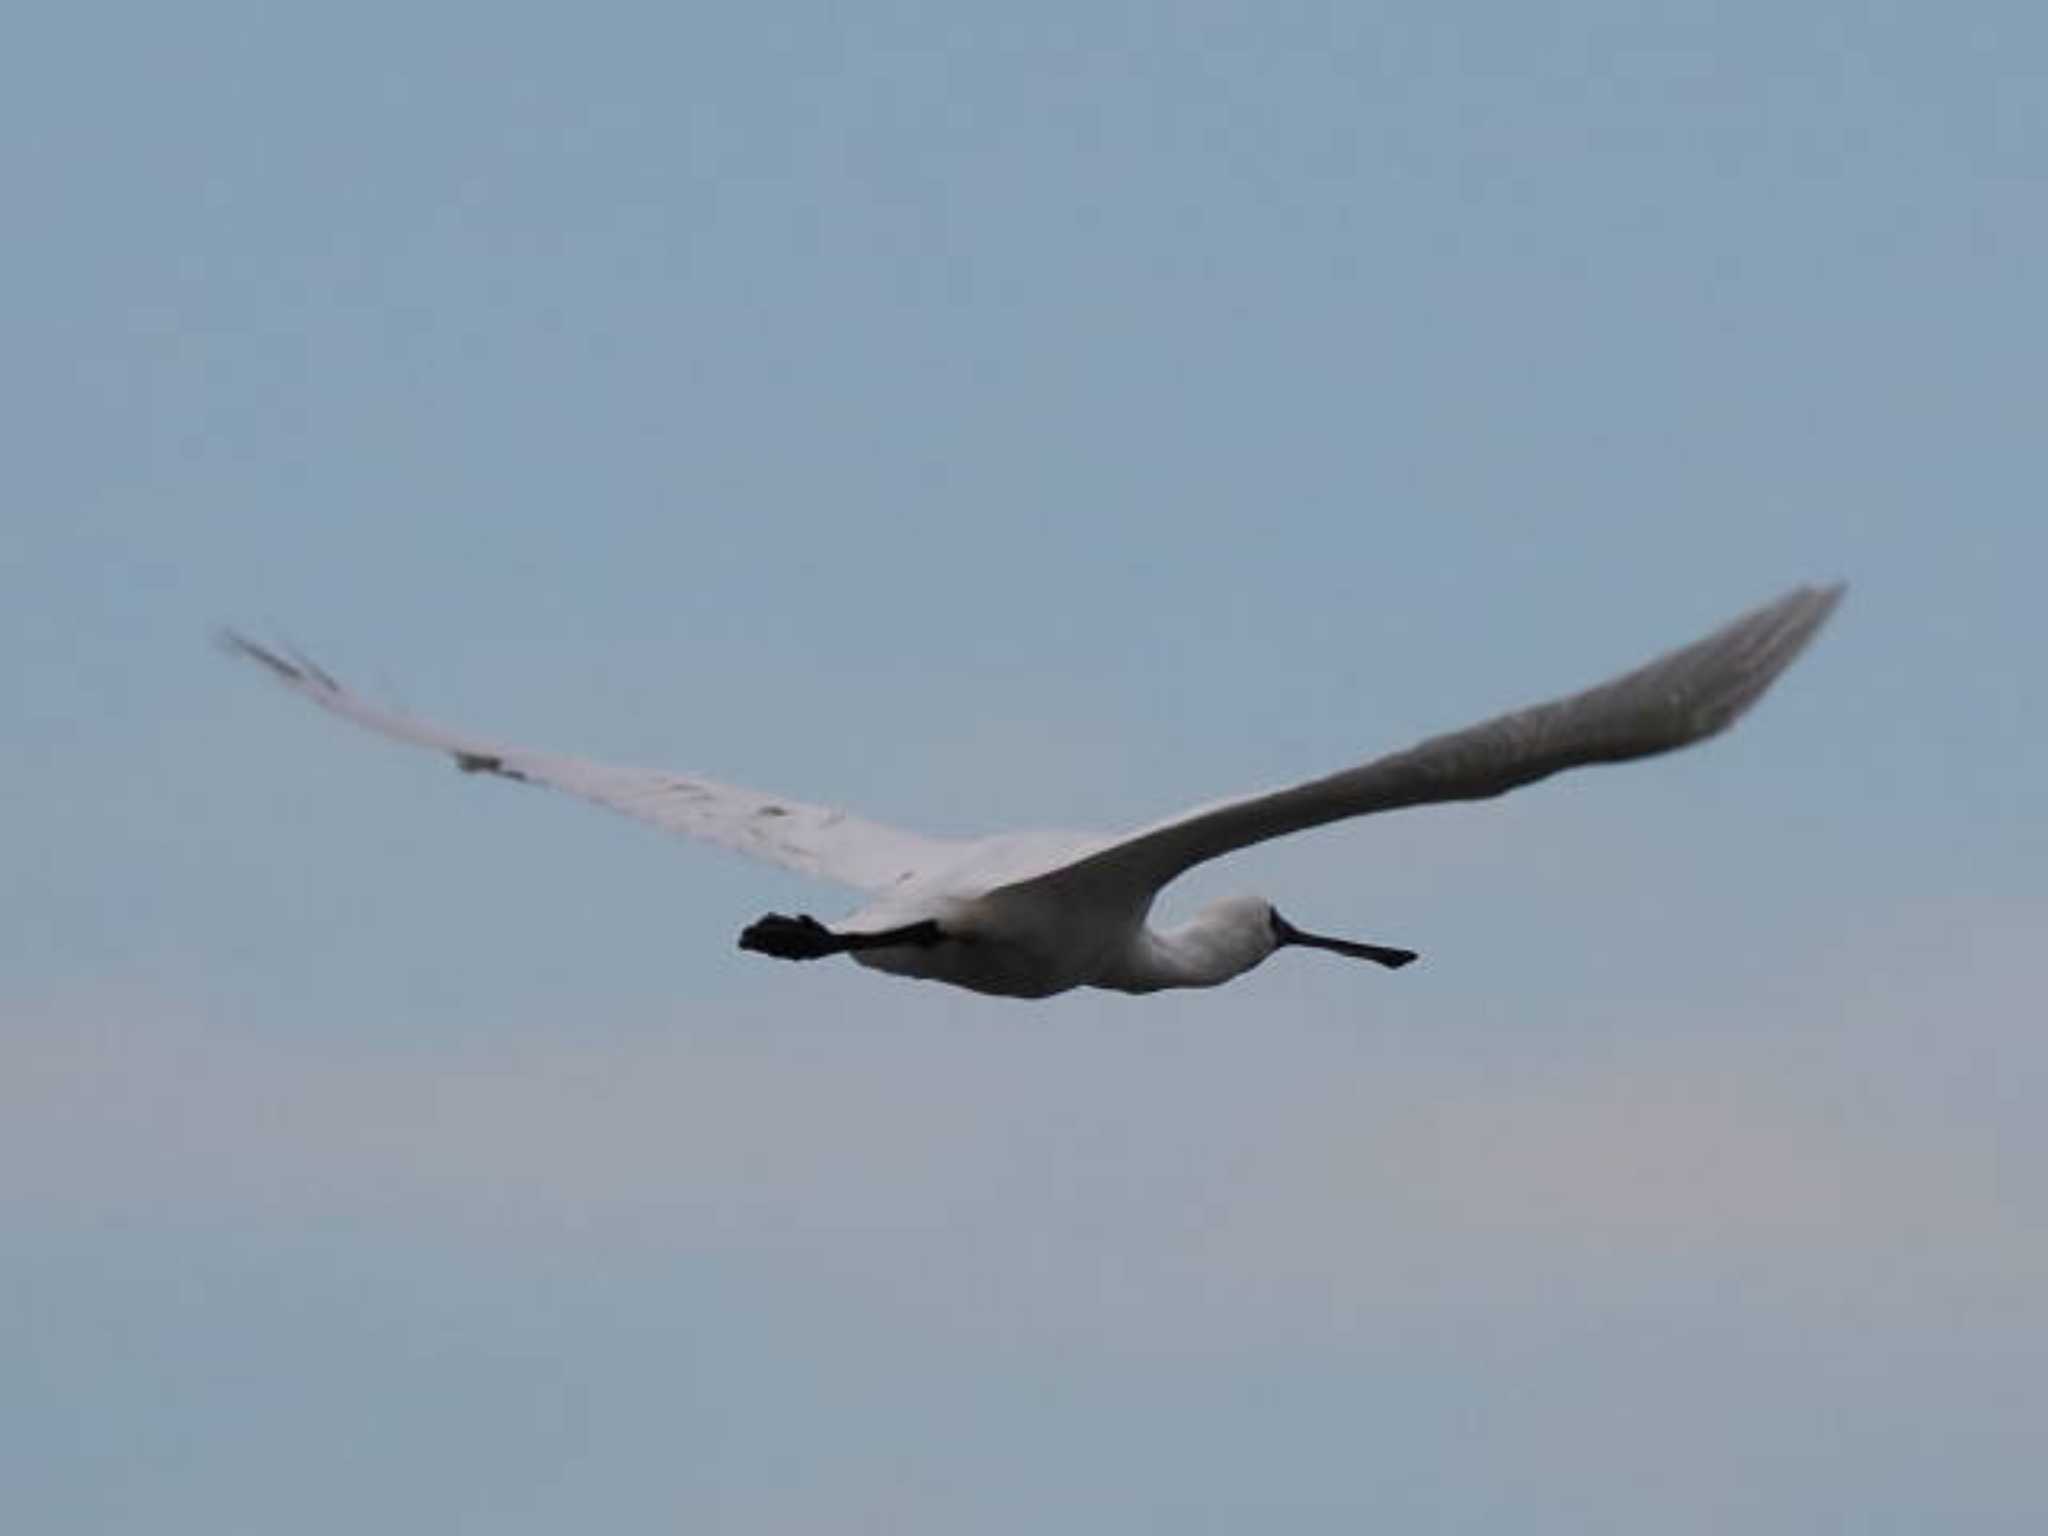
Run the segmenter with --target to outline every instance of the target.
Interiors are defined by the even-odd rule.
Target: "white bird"
[[[1292,787],[1201,806],[1120,837],[1044,832],[947,841],[885,827],[833,810],[691,776],[538,753],[471,738],[366,702],[313,663],[224,631],[222,642],[321,707],[383,735],[448,754],[461,771],[554,787],[641,820],[871,893],[871,901],[834,929],[809,916],[766,915],[740,934],[740,948],[795,961],[845,953],[866,967],[1002,995],[1037,998],[1085,985],[1133,993],[1220,984],[1251,969],[1283,946],[1318,948],[1396,968],[1417,958],[1413,951],[1310,934],[1289,923],[1262,897],[1218,900],[1178,927],[1156,930],[1145,921],[1160,889],[1196,864],[1256,843],[1333,821],[1417,804],[1487,798],[1570,767],[1650,756],[1713,736],[1745,712],[1803,649],[1843,595],[1840,585],[1794,590],[1682,648],[1590,690],[1505,715]]]

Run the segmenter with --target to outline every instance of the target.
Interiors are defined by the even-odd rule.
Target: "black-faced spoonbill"
[[[282,655],[228,631],[223,642],[323,708],[388,737],[446,753],[462,771],[554,787],[674,832],[709,841],[871,893],[872,901],[835,929],[807,916],[766,915],[739,935],[740,948],[795,961],[848,952],[865,966],[1001,995],[1041,998],[1082,985],[1133,992],[1221,984],[1288,946],[1319,948],[1397,968],[1416,958],[1411,951],[1305,933],[1258,896],[1216,901],[1179,927],[1156,930],[1145,921],[1159,889],[1195,865],[1258,842],[1338,820],[1418,804],[1491,797],[1570,767],[1650,756],[1716,735],[1749,708],[1801,651],[1843,595],[1838,587],[1796,589],[1684,647],[1593,689],[1509,714],[1293,787],[1202,806],[1120,837],[1033,833],[945,841],[881,826],[837,811],[681,774],[600,764],[484,742],[369,704],[303,657]]]

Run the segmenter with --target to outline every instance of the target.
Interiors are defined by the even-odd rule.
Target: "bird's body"
[[[1037,998],[1084,986],[1131,992],[1221,984],[1287,946],[1322,948],[1396,968],[1415,958],[1413,952],[1304,933],[1258,897],[1228,897],[1171,930],[1150,927],[1147,916],[1160,889],[1188,868],[1238,848],[1331,821],[1414,804],[1489,797],[1569,767],[1653,755],[1717,734],[1748,708],[1801,651],[1841,597],[1840,587],[1796,590],[1689,645],[1598,687],[1423,742],[1416,747],[1289,788],[1201,807],[1120,837],[1058,832],[1016,833],[969,841],[923,838],[826,809],[685,775],[627,768],[495,746],[366,703],[313,664],[228,633],[224,641],[324,708],[389,737],[444,752],[464,771],[553,786],[654,824],[864,890],[870,900],[835,928],[808,917],[766,916],[742,932],[740,947],[792,960],[846,953],[870,968],[1005,996]]]
[[[934,923],[943,937],[931,944],[912,943],[852,951],[857,963],[892,974],[944,981],[980,992],[1037,998],[1089,983],[1126,938],[1129,926],[1142,923],[1143,913],[1020,899],[1009,891],[1019,880],[1065,862],[1101,842],[1081,834],[1031,832],[999,835],[967,844],[956,858],[917,875],[857,910],[837,927],[853,936],[901,931],[925,920]]]
[[[904,904],[926,915],[907,924],[889,920],[901,907],[895,902],[860,910],[839,927],[851,935],[899,930],[929,920],[939,932],[934,941],[902,943],[851,951],[858,964],[895,975],[940,981],[985,993],[1035,999],[1099,981],[1134,926],[1129,916],[1010,898],[1001,890],[947,889],[942,883]]]

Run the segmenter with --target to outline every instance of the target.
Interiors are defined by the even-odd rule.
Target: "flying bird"
[[[808,915],[765,915],[740,933],[739,948],[790,961],[848,954],[865,967],[999,995],[1038,999],[1084,985],[1132,993],[1222,984],[1288,946],[1319,949],[1397,969],[1418,957],[1411,950],[1320,935],[1295,926],[1262,897],[1236,896],[1212,903],[1179,927],[1155,928],[1146,919],[1159,890],[1191,867],[1250,845],[1338,820],[1420,804],[1489,798],[1571,767],[1651,756],[1711,737],[1746,712],[1805,647],[1844,593],[1838,586],[1794,589],[1682,648],[1591,689],[1504,715],[1291,787],[1200,806],[1119,837],[1041,831],[953,841],[889,828],[836,810],[687,775],[540,753],[469,737],[367,702],[312,662],[225,631],[221,642],[317,705],[374,732],[448,755],[460,771],[555,788],[670,831],[720,845],[868,893],[868,903],[834,927]]]

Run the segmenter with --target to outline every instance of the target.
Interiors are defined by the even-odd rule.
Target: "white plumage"
[[[385,736],[447,754],[465,771],[553,787],[673,832],[718,844],[869,893],[870,901],[835,929],[807,917],[766,916],[742,932],[741,947],[795,960],[845,952],[873,968],[1004,995],[1039,997],[1086,985],[1134,992],[1222,983],[1288,945],[1328,949],[1395,968],[1416,957],[1409,951],[1324,937],[1294,928],[1260,897],[1235,897],[1213,904],[1176,929],[1151,929],[1145,920],[1160,888],[1193,866],[1251,844],[1341,819],[1423,803],[1486,798],[1571,767],[1648,756],[1702,740],[1727,727],[1754,703],[1806,645],[1843,595],[1837,587],[1796,589],[1682,648],[1595,688],[1484,722],[1292,787],[1198,807],[1121,837],[1026,832],[975,840],[935,839],[869,822],[840,811],[679,773],[614,766],[475,739],[366,702],[313,663],[226,632],[224,642],[321,707]]]

